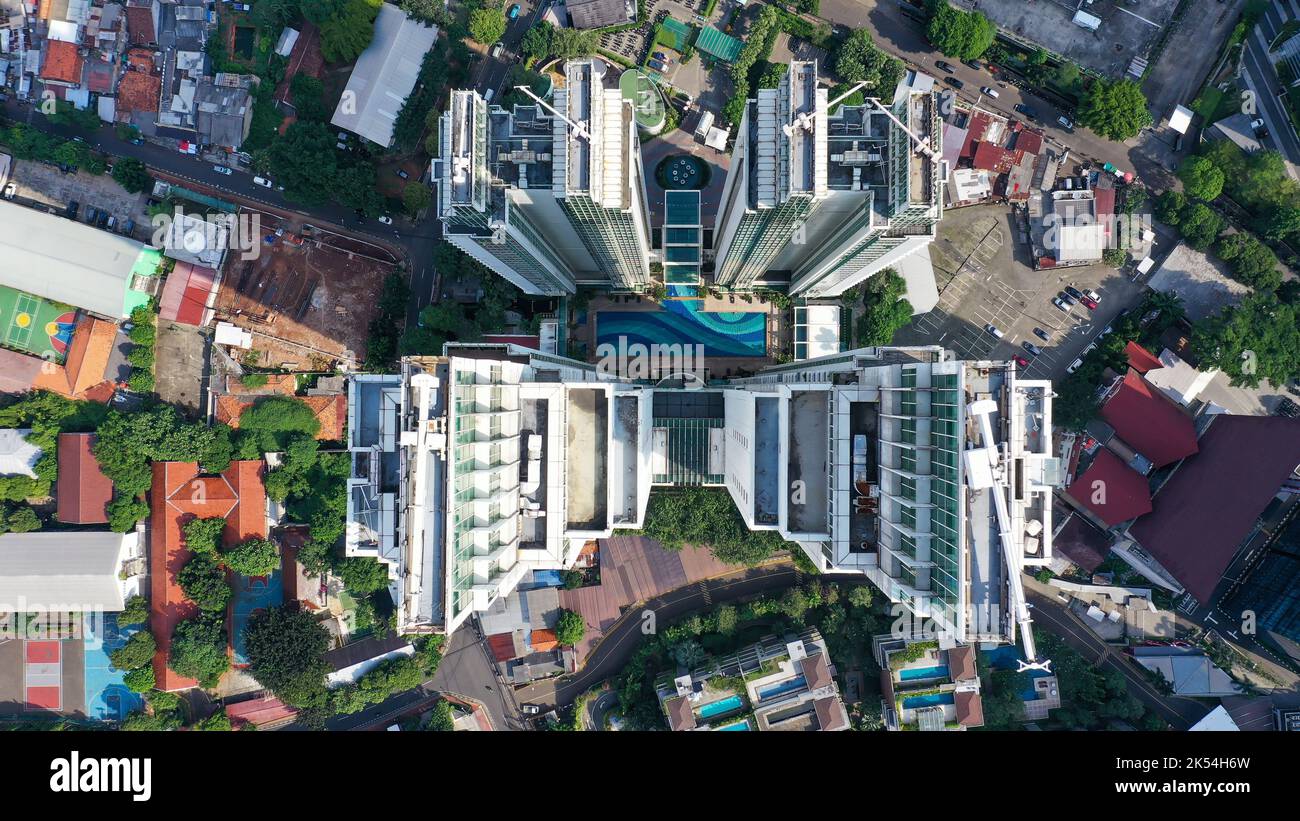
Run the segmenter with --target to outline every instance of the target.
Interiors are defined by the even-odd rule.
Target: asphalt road
[[[1211,707],[1195,700],[1183,697],[1165,696],[1156,689],[1134,662],[1124,657],[1120,649],[1107,644],[1086,627],[1078,623],[1063,605],[1050,594],[1045,594],[1036,589],[1032,580],[1026,577],[1026,599],[1032,606],[1031,617],[1037,625],[1060,637],[1070,646],[1098,667],[1118,670],[1128,682],[1129,692],[1178,731],[1185,731],[1207,714]]]
[[[783,564],[745,570],[733,575],[705,581],[669,592],[629,612],[629,616],[616,623],[590,655],[584,667],[574,675],[535,683],[515,691],[519,702],[539,705],[545,710],[568,705],[589,688],[621,671],[640,643],[642,636],[642,612],[649,609],[655,613],[655,625],[667,625],[690,613],[706,609],[720,603],[788,587],[799,582],[799,574],[791,565]]]
[[[1289,6],[1284,10],[1275,3],[1269,5],[1268,10],[1246,40],[1242,62],[1250,87],[1254,90],[1259,113],[1269,130],[1271,136],[1264,142],[1270,142],[1291,162],[1293,177],[1300,160],[1300,144],[1284,104],[1278,97],[1282,90],[1267,50],[1268,43],[1279,33],[1286,22],[1297,17]]]

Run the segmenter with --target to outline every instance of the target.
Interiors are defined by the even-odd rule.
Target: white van
[[[1000,339],[1004,337],[1004,333],[994,325],[990,324],[986,324],[985,331],[996,338]]]
[[[1081,366],[1084,358],[1080,357],[1073,362],[1066,370],[1067,374],[1072,374]]]
[[[1000,96],[998,91],[991,87],[986,86],[981,88],[981,92],[986,95],[994,99],[996,99]]]

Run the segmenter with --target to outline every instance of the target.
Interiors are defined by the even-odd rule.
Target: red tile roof
[[[991,143],[982,142],[976,147],[972,163],[974,168],[1005,173],[1013,163],[1014,153]]]
[[[977,145],[992,122],[990,117],[982,112],[977,112],[971,118],[968,124],[966,138],[959,156],[970,158],[974,156]]]
[[[159,645],[154,664],[157,687],[162,690],[181,690],[196,686],[197,682],[173,672],[165,666],[172,633],[178,622],[197,614],[199,608],[185,598],[177,580],[178,574],[193,554],[184,544],[183,525],[193,518],[225,517],[227,522],[222,541],[229,546],[249,538],[266,536],[266,496],[262,478],[263,463],[259,461],[234,461],[225,472],[217,476],[201,476],[197,462],[154,462],[151,495],[151,628]]]
[[[157,75],[132,70],[124,73],[118,85],[116,109],[119,112],[155,112],[159,110],[159,99],[161,88],[161,78]]]
[[[1220,578],[1241,544],[1288,475],[1300,464],[1300,420],[1278,417],[1221,415],[1216,418],[1200,441],[1201,451],[1180,466],[1155,497],[1155,510],[1134,524],[1129,533],[1202,603],[1208,602]]]
[[[113,488],[111,481],[105,476],[91,450],[96,437],[89,433],[61,433],[58,439],[57,457],[58,465],[56,518],[62,522],[76,524],[100,524],[109,522],[104,506],[111,500]]]
[[[531,631],[530,640],[531,647],[533,652],[544,652],[557,649],[559,645],[555,631],[547,629],[535,629]]]
[[[159,315],[161,319],[199,327],[203,325],[209,297],[213,293],[217,272],[210,268],[178,261],[172,273],[168,275],[162,294],[159,307]]]
[[[502,633],[487,636],[488,645],[495,660],[499,662],[509,661],[517,656],[514,647],[513,634],[509,633]]]
[[[1023,130],[1018,133],[1015,144],[1016,149],[1035,156],[1041,152],[1043,143],[1043,135],[1039,132],[1027,130]]]
[[[125,11],[127,24],[127,28],[131,44],[146,45],[156,42],[156,35],[150,6],[146,5],[142,6],[128,5]]]
[[[105,401],[113,394],[113,383],[104,380],[119,329],[114,323],[83,317],[76,325],[64,365],[45,363],[33,380],[30,387],[47,390],[69,398]]]
[[[980,727],[984,725],[984,719],[982,709],[982,698],[978,692],[968,691],[960,691],[955,693],[955,705],[957,722],[964,727]]]
[[[1102,418],[1113,427],[1121,439],[1151,461],[1156,468],[1162,467],[1197,452],[1196,432],[1191,418],[1178,406],[1146,382],[1136,371],[1130,370],[1126,375],[1121,386],[1101,409]]]
[[[1150,371],[1162,368],[1163,366],[1158,357],[1147,350],[1135,341],[1130,341],[1125,348],[1125,353],[1129,366],[1141,374],[1145,374]]]
[[[315,396],[295,397],[310,407],[320,423],[320,428],[315,438],[321,441],[342,441],[346,433],[347,409],[347,397],[343,394],[327,396]],[[223,395],[218,397],[215,416],[218,421],[237,429],[243,411],[254,404],[258,397],[252,396]]]
[[[260,726],[285,719],[297,714],[298,710],[285,704],[273,696],[266,697],[226,704],[226,714],[235,728],[248,724]]]
[[[79,84],[82,76],[83,61],[77,47],[74,43],[55,40],[49,40],[44,62],[39,76],[45,80],[59,81],[72,84]]]
[[[1115,199],[1115,189],[1111,188],[1097,188],[1094,193],[1095,198],[1096,212],[1098,216],[1107,215],[1111,215],[1114,213]]]
[[[1093,513],[1110,528],[1114,526],[1152,511],[1150,492],[1147,479],[1132,469],[1109,450],[1102,448],[1088,469],[1066,489],[1068,495]]]

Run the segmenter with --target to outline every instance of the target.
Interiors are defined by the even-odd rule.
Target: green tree
[[[750,531],[741,518],[729,494],[717,488],[690,487],[651,493],[643,534],[654,539],[667,549],[678,550],[687,544],[708,547],[715,557],[724,562],[749,565],[758,564],[787,545],[775,531]]]
[[[248,577],[256,577],[269,575],[281,566],[280,551],[274,542],[261,538],[250,538],[220,554],[221,562],[232,571]]]
[[[468,23],[470,36],[476,41],[484,45],[490,45],[498,41],[504,35],[506,28],[506,22],[503,10],[498,6],[489,6],[476,9],[470,13]]]
[[[117,622],[120,627],[146,623],[150,612],[148,600],[139,595],[134,595],[127,599],[122,610],[117,617]]]
[[[13,533],[25,533],[40,530],[42,526],[41,519],[32,507],[23,506],[18,508],[8,515],[7,522],[8,530]]]
[[[1192,351],[1203,369],[1217,368],[1227,374],[1234,386],[1257,387],[1262,378],[1278,385],[1285,384],[1300,375],[1300,329],[1297,325],[1297,313],[1293,306],[1282,303],[1271,293],[1254,293],[1237,305],[1228,307],[1199,324],[1192,340]]]
[[[220,517],[196,518],[188,519],[182,526],[182,530],[185,546],[190,550],[196,553],[215,553],[221,541],[222,535],[226,526],[226,518]]]
[[[112,176],[128,193],[137,193],[148,189],[151,185],[151,179],[144,164],[138,159],[128,157],[118,159],[113,166]]]
[[[1185,240],[1189,246],[1201,251],[1208,249],[1223,229],[1224,221],[1216,212],[1201,202],[1196,202],[1191,204],[1180,213],[1179,226]]]
[[[913,309],[909,301],[904,298],[907,288],[905,280],[892,268],[887,268],[868,279],[863,288],[863,312],[857,322],[856,342],[859,347],[870,347],[888,345],[897,331],[911,321]]]
[[[334,177],[338,171],[334,136],[324,122],[298,121],[288,127],[283,136],[272,143],[269,152],[270,167],[279,184],[283,186],[287,198],[308,206],[322,205],[331,199],[335,189]]]
[[[1187,198],[1183,193],[1173,190],[1169,190],[1164,192],[1157,198],[1154,211],[1155,218],[1170,226],[1177,226],[1180,221],[1182,211],[1187,207]]]
[[[212,688],[216,686],[220,678],[230,667],[227,651],[227,634],[222,618],[210,615],[202,615],[179,622],[174,631],[169,651],[168,667],[180,675],[198,680],[203,687]]]
[[[442,699],[435,704],[426,727],[430,731],[450,732],[454,730],[454,722],[450,702]]]
[[[1206,201],[1211,201],[1217,198],[1223,190],[1224,182],[1224,173],[1210,158],[1203,156],[1192,156],[1183,161],[1178,173],[1184,184],[1184,190],[1189,197]]]
[[[402,197],[404,207],[410,216],[415,217],[430,205],[432,197],[429,187],[421,182],[409,183],[404,187]]]
[[[327,107],[324,98],[324,85],[320,80],[308,74],[296,73],[290,83],[291,99],[297,119],[322,122],[327,122],[332,114],[331,110]]]
[[[861,82],[868,82],[873,89],[888,91],[890,95],[902,75],[902,63],[877,47],[869,29],[859,29],[854,31],[835,53],[834,66],[843,83],[852,85]]]
[[[148,516],[150,511],[148,504],[139,498],[117,496],[106,505],[105,510],[108,517],[110,530],[114,532],[125,533],[133,530],[138,522]]]
[[[246,644],[250,672],[256,680],[288,704],[299,707],[323,707],[326,694],[324,678],[329,668],[323,657],[329,646],[329,634],[315,616],[287,605],[258,612],[249,621],[246,631]]]
[[[851,605],[857,608],[867,609],[871,607],[873,600],[873,594],[871,588],[865,584],[859,584],[852,587],[848,595],[848,600]]]
[[[371,44],[374,32],[374,22],[383,0],[346,0],[342,6],[321,25],[321,51],[326,60],[332,63],[351,63]]]
[[[945,0],[932,0],[930,4],[931,15],[926,31],[928,41],[946,55],[963,59],[977,59],[993,44],[996,34],[996,28],[983,14],[955,9]]]
[[[1271,240],[1283,240],[1293,236],[1300,230],[1300,207],[1281,206],[1269,210],[1261,219],[1259,223],[1259,229],[1264,236]]]
[[[1238,232],[1225,235],[1215,243],[1214,250],[1227,264],[1234,278],[1257,289],[1265,291],[1275,291],[1281,283],[1282,276],[1277,258],[1271,249],[1252,234],[1245,232]]]
[[[274,395],[261,398],[241,412],[238,433],[240,455],[251,459],[265,453],[285,451],[293,439],[300,435],[315,437],[320,429],[320,423],[311,407],[297,397]]]
[[[120,670],[126,671],[140,668],[151,663],[157,649],[155,638],[148,630],[141,630],[131,635],[123,645],[117,649],[110,652],[110,659],[112,666]]]
[[[178,583],[187,598],[205,612],[224,612],[234,592],[227,581],[225,572],[210,554],[198,553],[190,558],[178,575]]]
[[[585,635],[585,624],[581,615],[571,610],[561,609],[558,618],[556,628],[556,639],[561,645],[572,647],[580,643]]]
[[[342,560],[337,567],[337,573],[350,593],[355,597],[363,597],[387,588],[389,584],[387,565],[375,559],[367,557],[349,557]]]
[[[123,676],[123,682],[128,689],[137,693],[144,693],[153,689],[157,683],[155,673],[152,663],[126,672]]]
[[[1153,119],[1139,85],[1131,80],[1112,80],[1096,79],[1085,93],[1078,114],[1079,121],[1098,134],[1110,140],[1123,141],[1134,137],[1144,128],[1152,124]]]

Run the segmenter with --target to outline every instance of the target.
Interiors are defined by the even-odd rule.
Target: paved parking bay
[[[109,175],[94,175],[82,170],[69,175],[62,173],[58,167],[35,161],[17,160],[12,171],[12,181],[17,185],[16,196],[23,204],[40,203],[60,209],[59,214],[71,201],[79,203],[78,220],[84,222],[88,219],[90,206],[117,217],[119,222],[129,218],[136,222],[136,238],[142,239],[148,236],[149,222],[143,193],[128,193]]]

